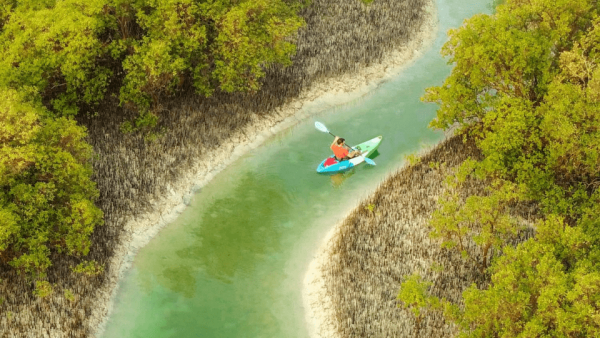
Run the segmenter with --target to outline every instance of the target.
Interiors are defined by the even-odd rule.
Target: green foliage
[[[77,111],[77,104],[97,102],[104,96],[111,71],[97,61],[107,57],[107,49],[97,37],[106,29],[104,21],[99,17],[102,12],[104,3],[100,0],[90,1],[69,0],[57,2],[51,6],[39,8],[26,6],[17,6],[6,24],[0,37],[0,85],[18,89],[24,86],[31,86],[47,100],[52,102],[53,110],[62,115],[74,115]]]
[[[590,205],[583,210],[583,216],[579,219],[578,226],[580,227],[591,244],[591,249],[589,255],[589,260],[593,262],[600,262],[600,191],[596,190],[590,200]]]
[[[123,62],[123,68],[126,74],[121,92],[121,101],[133,103],[141,108],[149,107],[151,103],[157,104],[160,95],[170,93],[182,84],[188,74],[194,74],[194,84],[197,90],[208,95],[211,91],[206,72],[208,65],[208,43],[206,19],[203,15],[201,5],[192,0],[173,0],[161,1],[149,0],[132,3],[136,22],[144,32],[143,36],[139,39],[130,39],[132,53],[126,56]]]
[[[430,237],[442,240],[442,247],[457,250],[463,258],[471,260],[479,268],[481,273],[485,271],[490,261],[493,249],[499,250],[506,244],[507,240],[516,234],[520,227],[516,221],[508,215],[508,206],[519,199],[519,192],[516,186],[506,181],[499,180],[492,183],[489,189],[489,195],[485,196],[471,195],[464,200],[460,196],[460,184],[456,187],[448,186],[446,191],[439,201],[439,207],[433,214],[429,225],[432,229]],[[471,239],[476,244],[481,253],[472,252],[468,244]]]
[[[158,122],[158,116],[150,112],[147,111],[142,113],[133,121],[127,121],[123,122],[120,126],[120,131],[125,134],[130,133],[137,131],[145,132],[145,135],[152,134],[153,129],[157,126]]]
[[[580,228],[566,226],[559,217],[551,216],[548,221],[538,223],[538,236],[514,248],[507,247],[503,256],[495,262],[492,268],[492,286],[486,290],[479,290],[473,285],[464,293],[465,309],[459,321],[463,329],[462,337],[488,337],[492,336],[527,337],[597,337],[600,333],[600,324],[597,319],[600,308],[600,272],[593,268],[594,263],[585,258],[591,246]]]
[[[483,160],[466,164],[477,176],[515,188],[516,198],[537,201],[546,220],[536,225],[536,236],[515,248],[503,247],[504,255],[496,259],[490,270],[492,283],[488,290],[479,290],[474,286],[464,293],[465,308],[451,316],[460,324],[464,337],[586,337],[599,336],[600,240],[600,146],[600,22],[598,2],[589,0],[532,1],[508,0],[492,15],[478,15],[466,21],[463,27],[450,32],[450,40],[442,51],[456,66],[442,87],[429,88],[423,99],[440,104],[437,116],[430,127],[446,129],[458,123],[460,132],[476,141],[484,156]],[[485,197],[471,196],[464,200],[450,194],[443,199],[432,221],[435,236],[443,238],[445,246],[458,247],[466,238],[497,248],[503,244],[501,238],[486,230],[485,223],[479,223],[475,232],[470,226],[474,219],[498,219],[501,229],[511,230],[501,187],[495,187],[496,191]],[[460,172],[449,181],[461,182]]]
[[[437,272],[443,272],[445,268],[443,264],[434,262],[432,264],[431,262],[431,267],[430,267],[432,271]]]
[[[492,5],[492,6],[494,9],[498,7],[498,6],[503,4],[507,1],[505,0],[493,0]]]
[[[411,165],[412,166],[420,163],[421,159],[417,154],[412,153],[410,154],[405,156],[405,160],[408,161],[409,165]]]
[[[40,298],[44,298],[49,296],[53,293],[53,289],[51,284],[47,281],[36,281],[35,285],[36,285],[34,290],[33,293],[34,295]]]
[[[286,3],[281,0],[235,1],[221,0],[200,2],[192,0],[5,0],[0,3],[0,261],[39,278],[51,264],[50,255],[52,251],[77,256],[86,256],[90,246],[89,237],[95,226],[102,223],[102,214],[93,203],[98,194],[91,178],[91,147],[84,142],[85,130],[77,126],[72,119],[83,107],[87,112],[109,95],[119,96],[122,105],[139,112],[139,117],[120,126],[124,132],[143,131],[145,140],[150,142],[162,136],[165,130],[156,130],[161,96],[172,95],[190,83],[200,94],[209,95],[219,87],[224,90],[258,90],[265,68],[277,63],[288,65],[295,50],[293,35],[304,22],[295,14],[302,4]]]
[[[73,293],[70,289],[65,289],[64,292],[64,296],[69,302],[73,302],[75,299],[75,297]]]
[[[0,257],[16,268],[35,276],[43,277],[46,269],[51,265],[50,249],[76,256],[87,255],[90,244],[89,237],[96,225],[102,224],[102,212],[92,203],[98,194],[94,183],[90,180],[91,170],[90,162],[91,147],[84,142],[85,131],[72,120],[63,117],[55,119],[48,117],[48,113],[41,105],[27,102],[14,90],[0,90],[0,216]]]
[[[576,208],[583,202],[600,170],[600,139],[598,106],[600,74],[595,62],[600,40],[598,19],[592,20],[597,10],[590,1],[553,1],[539,0],[532,3],[509,1],[493,16],[481,15],[468,20],[465,26],[451,32],[451,40],[444,46],[443,53],[451,56],[450,62],[456,62],[456,66],[442,87],[430,88],[423,99],[440,103],[437,119],[430,123],[432,127],[445,129],[458,122],[463,132],[467,132],[478,140],[478,145],[486,156],[480,167],[486,171],[528,186],[528,197],[540,200],[547,212],[567,213],[575,218],[580,211]]]
[[[135,131],[135,128],[131,121],[124,121],[120,126],[120,131],[124,134],[131,133]]]
[[[538,104],[547,91],[549,83],[558,72],[558,58],[561,52],[570,49],[576,37],[580,36],[582,30],[590,26],[594,11],[591,0],[562,0],[558,1],[538,0],[529,2],[513,0],[499,7],[496,15],[477,15],[466,21],[464,26],[449,33],[450,39],[443,47],[442,54],[450,57],[449,63],[455,63],[455,67],[443,86],[430,88],[424,98],[426,101],[437,102],[441,105],[437,118],[431,123],[432,127],[446,129],[456,122],[468,125],[472,122],[479,122],[483,117],[506,97],[522,99]]]
[[[440,301],[437,297],[430,295],[429,290],[431,282],[424,281],[418,273],[414,273],[409,276],[405,276],[404,280],[401,285],[397,298],[400,302],[397,307],[402,307],[411,311],[415,317],[417,337],[420,329],[420,324],[424,313],[430,311],[441,311],[446,306],[447,302],[444,300]]]
[[[415,273],[409,276],[402,282],[400,291],[397,297],[402,303],[402,305],[397,305],[406,308],[410,308],[410,311],[418,318],[422,315],[422,311],[429,309],[434,309],[439,308],[440,303],[438,298],[429,295],[428,290],[432,283],[424,281],[418,273]]]
[[[121,103],[138,110],[143,115],[154,111],[162,95],[171,95],[190,82],[199,93],[209,96],[217,86],[226,91],[249,90],[254,91],[260,88],[260,80],[264,75],[264,68],[276,63],[288,65],[295,50],[293,35],[304,22],[295,14],[300,5],[291,5],[279,0],[198,2],[193,0],[70,0],[48,2],[9,1],[0,8],[0,55],[0,85],[18,89],[27,86],[33,87],[56,114],[64,116],[76,114],[80,107],[94,105],[103,99],[109,89],[113,92],[119,90]],[[119,84],[120,88],[110,88],[111,84]]]
[[[83,274],[89,277],[96,276],[100,274],[104,271],[104,267],[100,264],[93,260],[91,261],[85,261],[79,264],[72,269],[76,273]]]
[[[124,57],[123,68],[126,73],[121,90],[121,102],[133,105],[141,109],[143,116],[149,114],[147,110],[157,105],[161,96],[171,94],[190,81],[198,93],[208,96],[218,87],[226,91],[257,91],[260,87],[260,79],[265,76],[264,69],[275,63],[290,65],[290,57],[296,52],[291,37],[304,23],[295,13],[297,9],[279,0],[243,1],[239,2],[219,1],[201,3],[191,0],[148,1],[134,2],[135,15],[133,19],[145,33],[138,38],[132,39],[128,48],[132,52]],[[143,118],[136,120],[136,130],[140,123],[145,125],[148,120]]]
[[[440,162],[435,161],[431,161],[430,163],[429,161],[429,167],[432,169],[436,169],[436,170],[440,169]]]
[[[255,91],[260,88],[260,79],[265,75],[264,68],[274,63],[286,65],[291,63],[290,56],[295,53],[295,46],[288,38],[293,34],[303,25],[303,21],[294,14],[294,10],[280,0],[254,0],[242,2],[223,15],[218,17],[217,25],[220,29],[215,41],[215,75],[219,82],[222,89],[229,92],[240,90],[248,90]]]
[[[16,0],[5,0],[0,3],[0,31],[1,31],[4,25],[9,19],[14,8],[16,4]]]

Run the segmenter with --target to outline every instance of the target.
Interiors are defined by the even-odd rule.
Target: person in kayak
[[[351,152],[348,151],[352,149],[345,144],[345,139],[340,137],[336,136],[330,148],[331,148],[334,154],[336,160],[340,161],[344,161],[360,155],[360,152],[355,150]]]

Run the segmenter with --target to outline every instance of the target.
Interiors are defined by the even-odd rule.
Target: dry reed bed
[[[164,202],[166,197],[181,202],[181,197],[176,190],[183,184],[182,177],[192,172],[207,172],[213,170],[226,160],[234,144],[254,139],[258,126],[272,126],[288,117],[277,109],[299,97],[307,90],[341,75],[351,76],[365,67],[382,62],[390,52],[400,49],[421,33],[424,20],[427,16],[426,5],[431,5],[430,0],[377,0],[368,7],[359,1],[313,0],[311,5],[300,12],[308,25],[298,33],[297,50],[293,65],[287,68],[275,67],[268,69],[262,90],[253,94],[228,94],[219,92],[207,100],[193,94],[189,88],[182,91],[174,98],[163,100],[160,127],[165,129],[165,136],[154,142],[145,142],[142,136],[133,134],[124,135],[119,130],[119,125],[134,115],[117,106],[114,100],[108,99],[102,104],[97,117],[80,117],[78,121],[89,129],[89,140],[98,156],[94,161],[94,178],[100,191],[98,204],[105,214],[105,225],[97,227],[92,237],[93,245],[88,257],[106,265],[106,271],[98,277],[84,277],[72,274],[69,267],[78,263],[78,259],[59,256],[48,272],[48,280],[54,284],[54,293],[43,300],[32,295],[33,286],[31,282],[16,274],[5,265],[0,265],[0,337],[83,337],[93,335],[106,310],[98,310],[110,295],[108,291],[98,294],[98,290],[112,289],[122,260],[117,251],[128,239],[130,230],[126,229],[128,222],[155,210],[175,206]],[[75,294],[74,299],[68,301],[63,293],[67,288]],[[154,218],[146,221],[156,223],[160,219]],[[301,104],[296,103],[293,112],[299,109]]]
[[[427,224],[444,189],[443,179],[458,165],[468,157],[479,158],[480,154],[472,142],[464,144],[461,137],[454,136],[444,141],[422,157],[420,163],[403,168],[382,183],[371,197],[362,202],[341,224],[327,245],[327,253],[319,271],[322,278],[327,299],[327,305],[317,302],[310,307],[329,306],[329,318],[325,321],[339,337],[452,337],[456,328],[445,322],[440,313],[425,313],[417,336],[414,316],[409,311],[397,308],[396,296],[404,276],[417,272],[427,280],[433,282],[431,293],[460,305],[462,291],[474,282],[481,286],[486,286],[487,277],[480,275],[476,268],[462,260],[459,254],[441,248],[439,242],[429,239]],[[536,213],[534,205],[523,203],[513,207],[512,215],[531,221]],[[465,197],[472,194],[485,194],[485,183],[472,180],[466,183],[461,193]],[[514,239],[515,243],[532,235],[531,229],[527,229]],[[446,166],[441,169],[430,168],[429,162],[437,162]],[[432,263],[441,264],[444,270],[432,269]],[[374,211],[368,209],[370,204]],[[474,249],[472,242],[469,248]]]

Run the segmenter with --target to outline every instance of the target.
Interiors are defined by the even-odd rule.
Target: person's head
[[[345,139],[343,138],[339,138],[337,141],[338,146],[339,145],[342,145],[344,143]]]

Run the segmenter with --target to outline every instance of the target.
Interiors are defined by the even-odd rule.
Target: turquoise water
[[[451,69],[438,53],[449,28],[456,27],[473,14],[491,11],[491,1],[437,0],[439,29],[434,45],[398,76],[366,95],[346,104],[325,109],[307,120],[275,136],[228,167],[195,195],[191,204],[174,223],[167,226],[145,247],[141,249],[119,287],[112,314],[102,337],[308,337],[302,301],[302,283],[308,265],[327,232],[360,200],[369,195],[386,176],[400,166],[406,155],[438,142],[443,135],[427,129],[428,122],[434,117],[436,106],[419,102],[427,86],[440,85]],[[322,122],[334,133],[345,137],[350,144],[358,143],[382,134],[384,138],[374,159],[377,166],[362,164],[346,173],[333,175],[318,175],[315,170],[320,161],[329,155],[332,138],[314,128],[314,120]]]

